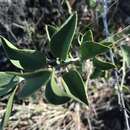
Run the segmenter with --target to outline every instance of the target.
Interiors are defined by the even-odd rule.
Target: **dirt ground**
[[[29,98],[24,101],[16,101],[14,106],[12,115],[10,118],[9,124],[6,130],[124,130],[125,126],[124,123],[123,108],[120,106],[118,104],[116,93],[112,86],[113,78],[107,81],[103,79],[98,80],[90,81],[88,90],[89,98],[91,106],[87,108],[77,103],[71,101],[67,104],[60,106],[54,106],[47,103],[44,98],[42,89],[37,92],[34,96]],[[0,0],[0,35],[2,35],[12,42],[20,48],[30,48],[39,50],[44,53],[47,40],[46,38],[45,29],[44,29],[46,24],[56,25],[58,26],[62,24],[69,14],[67,7],[62,5],[61,4],[60,0]],[[130,24],[130,8],[126,6],[128,6],[129,0],[120,0],[120,2],[114,16],[114,21],[123,26]],[[72,0],[70,2],[73,9],[78,11],[79,16],[80,24],[87,24],[92,21],[93,23],[95,22],[92,11],[85,12],[85,8],[86,10],[85,0],[78,1]],[[4,52],[2,46],[0,46],[0,70],[3,71],[11,70],[15,70],[6,57]],[[5,111],[5,106],[7,101],[7,97],[1,98],[0,107],[0,120],[3,115]],[[127,92],[125,96],[126,102],[126,106],[128,106],[128,112],[129,110],[130,96]],[[122,23],[122,19],[124,19],[124,24]],[[95,89],[91,89],[92,85]],[[95,23],[94,27],[98,26]]]

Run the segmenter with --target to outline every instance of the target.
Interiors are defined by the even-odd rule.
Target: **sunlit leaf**
[[[45,95],[48,101],[53,104],[58,105],[63,104],[69,101],[70,99],[65,92],[65,90],[63,90],[63,86],[60,86],[56,81],[56,77],[53,71],[53,74],[52,74],[50,82],[47,84],[45,92]]]
[[[97,1],[95,0],[89,0],[89,6],[93,8],[96,7],[97,3]]]
[[[22,86],[20,86],[20,89],[18,93],[17,92],[17,97],[21,99],[22,98],[24,98],[31,95],[40,88],[48,82],[50,78],[51,72],[52,71],[46,70],[41,70],[34,72],[30,73],[18,74],[20,73],[16,73],[14,74],[23,78],[24,82]]]
[[[16,86],[19,80],[19,78],[17,76],[9,74],[5,72],[0,72],[0,96],[6,95],[8,93]]]
[[[97,55],[102,54],[100,53],[104,53],[108,51],[109,51],[110,48],[104,45],[98,43],[92,42],[86,42],[82,44],[80,49],[81,53],[81,59],[83,60],[87,60],[87,59],[95,57]]]
[[[73,70],[69,71],[68,73],[66,73],[63,75],[63,79],[66,85],[64,85],[66,92],[71,98],[75,100],[83,103],[87,105],[88,105],[88,100],[85,90],[85,86],[81,76],[80,75],[77,71]]]
[[[108,62],[105,62],[96,58],[94,58],[93,61],[94,66],[98,69],[103,70],[107,70],[116,68],[117,67],[113,64]]]
[[[63,60],[65,60],[67,57],[68,52],[70,48],[70,46],[72,42],[76,29],[77,25],[77,14],[75,13],[71,15],[65,22],[53,37],[52,37],[50,45],[52,53],[54,56],[59,58]]]
[[[11,43],[6,39],[0,36],[1,42],[4,49],[8,58],[9,58],[12,64],[21,69],[30,70],[28,71],[33,70],[39,69],[45,66],[46,62],[45,58],[39,51],[27,49],[19,49],[17,48]]]

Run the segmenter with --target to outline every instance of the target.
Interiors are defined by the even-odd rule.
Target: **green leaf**
[[[103,70],[107,70],[116,68],[117,67],[113,64],[108,62],[105,62],[96,58],[94,58],[93,61],[93,65],[98,69]]]
[[[81,59],[83,60],[87,60],[87,59],[95,57],[97,55],[102,54],[100,53],[104,53],[108,51],[109,51],[110,48],[104,45],[94,42],[86,42],[82,44],[80,49],[81,53]]]
[[[55,27],[51,25],[46,25],[45,28],[49,42],[51,41],[51,39],[55,33],[56,33],[58,29]]]
[[[20,89],[20,90],[17,95],[19,99],[20,98],[21,99],[31,95],[40,88],[48,82],[50,78],[51,72],[52,71],[46,70],[41,70],[34,72],[30,73],[18,74],[20,73],[15,73],[16,75],[22,77],[25,81],[24,85],[20,87],[23,87],[21,88]]]
[[[0,72],[0,96],[6,95],[8,93],[17,85],[19,79],[17,79],[19,78],[14,75],[9,74],[5,72]]]
[[[97,3],[96,0],[89,0],[89,6],[93,8],[96,7]]]
[[[85,104],[88,105],[88,100],[85,90],[85,86],[81,76],[80,76],[79,72],[75,71],[76,70],[73,70],[69,71],[70,72],[64,74],[63,77],[64,81],[66,85],[64,85],[66,92],[68,95],[70,97],[75,100]]]
[[[63,60],[65,60],[67,57],[68,52],[70,48],[70,46],[72,42],[76,29],[77,25],[77,14],[75,13],[71,15],[65,22],[53,37],[52,37],[50,45],[52,53],[54,56],[59,58]]]
[[[94,42],[93,34],[91,30],[90,30],[86,31],[86,32],[83,36],[83,42]]]
[[[23,69],[31,71],[34,70],[39,69],[45,66],[46,64],[46,60],[45,58],[39,51],[26,49],[19,49],[17,48],[11,43],[7,40],[1,36],[0,35],[1,42],[4,49],[8,58],[9,58],[12,64],[19,68],[25,70]]]
[[[123,56],[128,67],[130,67],[130,46],[126,45],[124,45],[121,47]]]
[[[0,130],[4,130],[4,127],[7,125],[9,118],[10,117],[13,105],[13,102],[16,91],[18,87],[18,85],[11,94],[8,101],[6,108],[6,111],[3,117],[2,121],[0,125]]]
[[[52,86],[51,82],[49,82],[46,87],[45,94],[46,97],[49,102],[55,105],[60,105],[65,103],[69,101],[70,99],[70,98],[66,96],[62,96],[56,95],[53,89],[54,89]]]
[[[56,83],[56,78],[54,70],[51,77],[51,79],[48,83],[46,87],[45,94],[46,97],[49,102],[53,104],[58,105],[63,104],[69,101],[70,99],[71,98],[67,97],[67,95],[65,91],[64,89],[63,91],[63,87],[59,86],[57,82]]]

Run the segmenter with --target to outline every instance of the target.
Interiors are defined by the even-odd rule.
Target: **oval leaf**
[[[72,70],[69,72],[64,74],[63,77],[64,81],[66,85],[64,86],[67,94],[73,99],[77,101],[81,102],[87,105],[88,105],[88,101],[87,96],[85,90],[85,86],[83,81],[80,75],[77,71],[73,70]]]
[[[110,48],[104,45],[98,43],[92,42],[86,42],[82,44],[80,49],[81,53],[81,59],[83,60],[87,60],[87,59],[95,57],[97,55],[102,54],[100,53],[104,53],[108,51],[109,51]]]
[[[62,88],[58,85],[56,81],[56,77],[54,71],[53,71],[50,82],[47,84],[45,92],[45,95],[48,101],[53,104],[58,105],[63,104],[69,101],[70,99],[71,98],[67,97],[67,95],[63,89],[64,88]]]
[[[75,13],[71,15],[65,22],[54,36],[52,37],[50,45],[52,53],[54,56],[59,58],[63,60],[65,60],[67,57],[68,52],[70,48],[71,43],[73,39],[76,29],[77,25],[77,14]]]
[[[23,86],[19,86],[21,87],[17,95],[18,97],[18,98],[22,99],[20,98],[24,98],[31,95],[40,88],[47,83],[50,77],[51,73],[51,71],[45,70],[41,70],[31,73],[26,73],[22,74],[14,73],[17,75],[22,77],[23,79],[24,77],[25,82]]]
[[[17,48],[11,43],[6,39],[0,36],[2,44],[3,47],[5,51],[8,58],[10,59],[11,63],[20,69],[26,70],[30,70],[28,71],[39,69],[45,66],[46,62],[45,58],[39,51],[27,49],[19,49]]]
[[[19,78],[14,75],[9,74],[5,72],[0,72],[0,96],[6,95],[8,93],[16,86],[19,80]]]
[[[70,99],[70,98],[66,96],[63,96],[59,95],[61,96],[57,95],[56,94],[54,91],[54,87],[53,89],[51,82],[49,82],[46,87],[45,94],[46,97],[49,102],[56,105],[60,105],[65,103],[69,101]],[[56,89],[57,89],[57,88],[56,87]]]
[[[93,61],[93,65],[97,68],[101,70],[107,70],[116,68],[117,67],[113,64],[108,62],[105,62],[96,58],[94,58]]]

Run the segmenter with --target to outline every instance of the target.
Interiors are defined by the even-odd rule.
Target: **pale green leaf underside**
[[[32,71],[33,70],[39,69],[45,66],[46,64],[46,60],[44,56],[39,51],[27,49],[19,49],[17,48],[11,43],[6,39],[1,36],[0,35],[1,42],[3,47],[5,51],[7,56],[13,65],[20,69]]]

